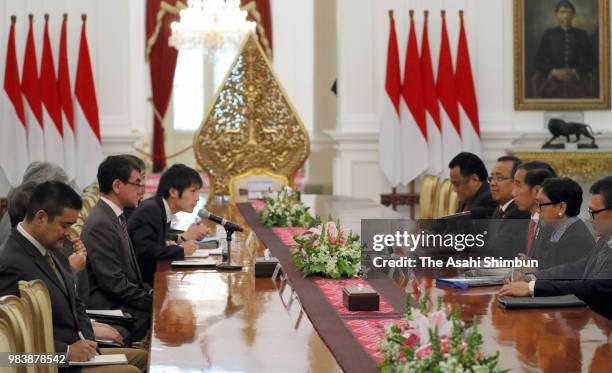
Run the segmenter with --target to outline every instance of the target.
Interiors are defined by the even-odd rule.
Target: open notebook
[[[97,355],[91,360],[83,362],[69,362],[69,366],[87,366],[108,365],[127,364],[128,362],[127,358],[125,354],[111,354],[107,355]]]

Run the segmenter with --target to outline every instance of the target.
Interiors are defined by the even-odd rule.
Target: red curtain
[[[152,149],[153,159],[153,172],[162,172],[166,166],[164,139],[164,130],[162,121],[166,113],[172,91],[174,75],[178,53],[175,48],[168,45],[168,39],[171,34],[171,23],[179,20],[178,11],[186,5],[186,1],[174,0],[147,0],[146,19],[147,47],[147,57],[149,62],[152,92],[152,101],[154,108]],[[263,48],[270,59],[272,58],[272,30],[270,0],[241,0],[242,8],[248,11],[248,19],[257,23],[256,33]]]
[[[154,113],[152,150],[153,156],[153,172],[162,172],[166,166],[164,139],[164,131],[162,120],[165,116],[172,90],[174,75],[178,53],[177,49],[168,45],[168,39],[171,34],[170,23],[180,20],[176,6],[177,0],[147,0],[146,19],[147,45],[147,56],[149,61]]]
[[[248,11],[248,20],[253,21],[257,23],[256,33],[258,36],[260,43],[270,60],[272,60],[272,17],[270,5],[270,0],[241,0],[241,9]]]

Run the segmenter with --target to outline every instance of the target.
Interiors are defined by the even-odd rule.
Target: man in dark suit
[[[0,295],[19,295],[18,282],[39,279],[46,284],[51,298],[53,330],[56,351],[66,353],[69,361],[87,361],[98,354],[94,331],[90,319],[86,316],[85,308],[76,292],[76,286],[66,256],[56,252],[58,246],[62,244],[68,228],[73,224],[82,205],[80,197],[66,184],[59,182],[46,182],[37,186],[33,191],[27,207],[26,218],[13,228],[5,245],[5,249],[0,258]],[[125,353],[131,365],[107,367],[106,372],[139,372],[146,369],[147,355],[145,351],[130,349],[102,349],[101,354]]]
[[[514,186],[514,176],[521,162],[520,159],[513,156],[503,156],[498,159],[491,171],[491,175],[488,179],[490,185],[491,197],[498,205],[491,218],[492,218],[489,231],[488,254],[494,256],[501,256],[505,258],[513,258],[525,248],[521,245],[517,245],[516,238],[524,236],[527,229],[528,222],[530,216],[528,212],[520,211],[515,202],[512,193]]]
[[[530,218],[527,229],[520,237],[524,237],[524,239],[517,239],[517,244],[522,246],[519,251],[529,256],[534,248],[547,240],[550,233],[549,229],[543,229],[540,223],[538,214],[535,203],[542,184],[545,179],[557,176],[554,170],[548,163],[537,161],[531,161],[520,164],[514,176],[514,187],[512,192],[516,205],[519,210],[530,214]]]
[[[178,242],[169,242],[170,223],[174,215],[180,211],[192,213],[199,199],[199,191],[202,185],[202,181],[199,174],[193,169],[181,164],[177,164],[171,167],[163,173],[160,179],[156,195],[142,202],[134,211],[128,222],[128,230],[133,244],[144,281],[152,285],[154,277],[156,262],[160,260],[182,260],[187,255],[191,255],[199,246],[197,240],[204,238],[209,231],[204,225],[195,224],[177,237]]]
[[[88,251],[87,269],[89,274],[90,294],[87,308],[98,309],[122,309],[135,316],[136,321],[130,331],[133,340],[138,340],[145,336],[149,328],[152,303],[152,289],[142,279],[133,248],[128,235],[127,224],[123,211],[125,207],[135,206],[139,199],[142,183],[140,172],[135,163],[122,156],[109,156],[99,165],[97,177],[101,194],[100,199],[92,210],[84,225],[81,238]]]
[[[555,267],[541,271],[529,276],[525,275],[516,276],[514,281],[505,285],[499,292],[499,296],[551,296],[573,294],[585,302],[593,310],[612,320],[612,304],[610,300],[612,296],[612,176],[608,176],[594,183],[590,190],[589,212],[591,216],[594,231],[600,238],[591,254],[576,262]],[[576,273],[582,273],[579,279],[574,278]],[[580,250],[581,246],[574,249]]]
[[[481,159],[473,153],[463,152],[453,158],[449,164],[450,172],[450,179],[454,190],[457,194],[461,203],[457,212],[470,212],[473,218],[482,219],[489,219],[498,204],[491,198],[490,187],[487,181],[487,171],[485,166]]]

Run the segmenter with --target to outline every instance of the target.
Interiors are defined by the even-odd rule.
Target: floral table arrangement
[[[460,320],[460,307],[454,313],[441,308],[442,301],[438,300],[438,309],[432,312],[428,311],[429,294],[425,293],[422,297],[417,308],[411,307],[411,295],[407,296],[405,319],[406,327],[401,327],[396,324],[389,326],[385,332],[385,336],[380,344],[380,352],[384,354],[384,359],[379,366],[383,373],[415,372],[420,373],[439,372],[443,373],[450,372],[494,373],[507,372],[498,367],[499,352],[491,356],[485,356],[480,349],[483,343],[481,334],[478,332],[476,324],[467,325]]]
[[[318,275],[335,279],[346,277],[352,277],[358,274],[361,268],[361,259],[362,249],[359,237],[351,231],[344,229],[338,222],[330,221],[312,228],[302,235],[295,236],[294,239],[298,244],[293,251],[293,261],[296,267],[303,272],[305,276]]]
[[[262,223],[269,227],[309,227],[312,223],[313,219],[308,212],[309,208],[299,202],[299,191],[289,187],[284,187],[274,196],[267,196],[265,199],[265,208],[259,212],[259,218]]]

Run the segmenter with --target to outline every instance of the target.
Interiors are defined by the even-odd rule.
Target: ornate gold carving
[[[599,177],[612,173],[612,152],[604,151],[514,151],[514,155],[524,161],[538,160],[547,162],[562,176],[583,178],[586,181],[591,181]]]
[[[275,172],[287,176],[291,182],[295,174],[303,165],[309,155],[310,145],[308,134],[276,76],[254,34],[250,33],[242,43],[240,50],[214,100],[211,108],[194,137],[194,151],[196,160],[208,175],[211,182],[210,199],[216,195],[228,195],[228,186],[229,178],[254,168],[267,168]]]

